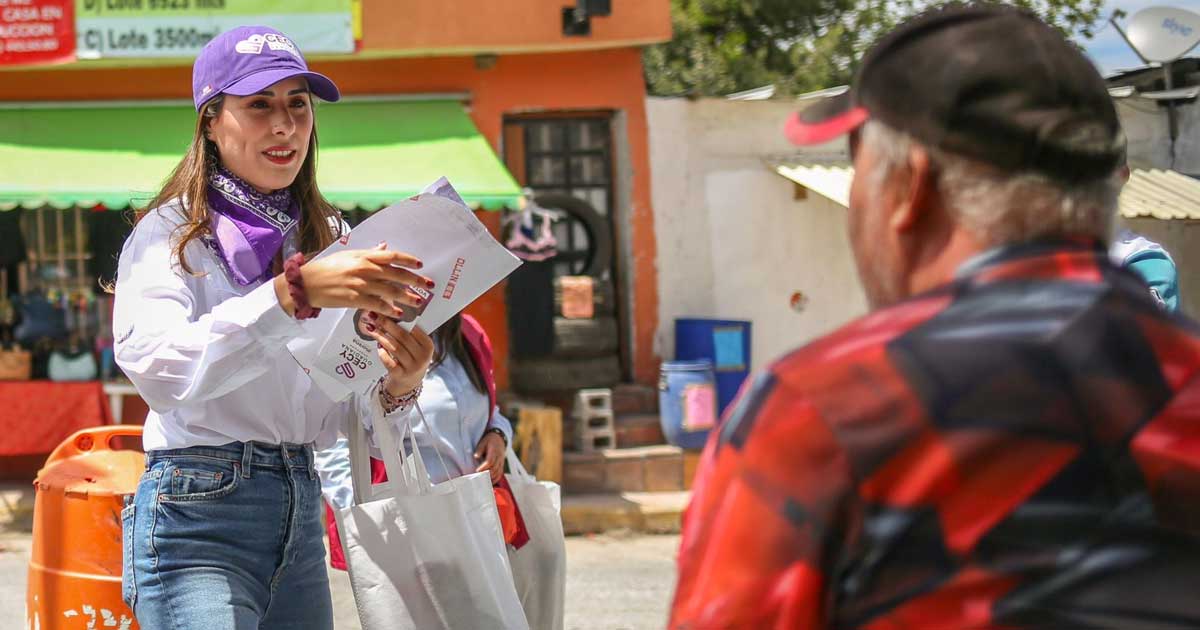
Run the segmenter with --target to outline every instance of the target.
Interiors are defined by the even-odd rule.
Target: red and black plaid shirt
[[[1113,628],[1123,630],[1200,628],[1200,368],[1200,329],[1192,321],[1162,312],[1134,275],[1110,266],[1103,248],[1085,243],[1041,243],[995,251],[967,265],[952,284],[868,316],[785,357],[750,382],[706,448],[684,525],[679,582],[670,622],[673,629],[754,628],[920,630]]]

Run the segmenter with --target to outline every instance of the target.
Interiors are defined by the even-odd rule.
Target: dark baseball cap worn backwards
[[[915,17],[888,33],[868,51],[847,93],[813,105],[788,119],[785,132],[792,142],[803,145],[824,144],[874,119],[910,135],[923,144],[981,161],[1008,172],[1036,172],[1063,182],[1080,182],[1109,177],[1124,159],[1125,138],[1105,82],[1083,53],[1057,31],[1029,12],[1008,6],[990,4],[950,5]]]

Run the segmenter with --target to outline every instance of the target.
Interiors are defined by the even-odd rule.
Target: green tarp
[[[186,105],[158,105],[118,107],[0,107],[0,209],[74,206],[119,208],[144,204],[158,189],[187,149],[197,119],[194,110]],[[456,100],[368,101],[317,104],[319,143],[318,181],[324,195],[341,208],[375,210],[415,194],[438,177],[445,175],[469,204],[487,209],[515,206],[521,190]]]

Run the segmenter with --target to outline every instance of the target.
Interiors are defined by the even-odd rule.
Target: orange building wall
[[[624,298],[631,305],[633,377],[638,382],[650,384],[655,381],[659,358],[652,351],[657,319],[656,246],[650,200],[649,158],[644,100],[645,96],[640,51],[632,47],[606,50],[520,55],[500,55],[492,69],[477,69],[473,57],[322,60],[314,63],[313,68],[334,78],[345,95],[462,92],[470,93],[469,115],[499,154],[503,115],[551,110],[620,110],[626,114],[627,142],[633,175],[629,224],[616,226],[618,231],[631,229],[632,264],[621,263],[624,274],[632,271],[633,295]],[[149,99],[190,98],[190,67],[160,67],[92,70],[54,69],[4,73],[0,82],[0,101]],[[497,357],[507,357],[507,334],[503,287],[496,287],[469,309],[487,328],[493,339]],[[502,387],[508,383],[506,362],[497,361],[497,380]],[[498,231],[498,215],[489,226]]]
[[[668,0],[613,0],[611,15],[591,17],[591,35],[584,37],[562,35],[562,7],[575,5],[573,0],[507,0],[501,3],[475,0],[363,0],[363,51],[370,52],[382,50],[418,53],[425,51],[447,54],[482,51],[505,52],[512,50],[531,52],[536,50],[633,46],[671,39],[670,6]]]

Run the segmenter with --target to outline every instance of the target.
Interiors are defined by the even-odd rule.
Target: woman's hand
[[[475,460],[481,462],[475,472],[489,472],[493,484],[498,483],[504,474],[504,466],[503,461],[505,457],[507,446],[503,437],[494,431],[487,431],[478,443],[474,453]]]
[[[432,338],[417,326],[407,332],[391,319],[371,312],[365,315],[363,321],[367,332],[377,340],[379,346],[378,353],[381,360],[388,371],[384,385],[388,392],[394,396],[400,397],[410,392],[421,384],[432,359],[434,348]]]
[[[406,253],[387,250],[382,242],[378,248],[369,250],[346,250],[304,264],[300,269],[305,292],[310,305],[317,308],[352,308],[368,310],[390,317],[400,317],[404,305],[415,307],[421,304],[421,298],[407,288],[418,286],[431,290],[434,286],[433,280],[409,270],[420,269],[423,265],[420,260]],[[282,274],[275,278],[275,290],[281,305],[289,314],[296,310],[288,289],[286,279]]]

